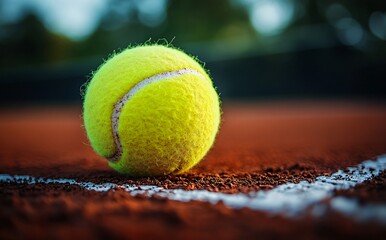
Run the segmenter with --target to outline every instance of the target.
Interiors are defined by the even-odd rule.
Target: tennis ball
[[[155,176],[178,173],[182,173],[197,164],[206,154],[211,147],[218,131],[220,120],[220,109],[219,98],[207,73],[198,62],[180,50],[160,45],[151,45],[129,48],[113,56],[99,67],[88,84],[85,93],[83,110],[84,124],[91,145],[97,154],[106,158],[112,168],[119,172],[135,176]]]

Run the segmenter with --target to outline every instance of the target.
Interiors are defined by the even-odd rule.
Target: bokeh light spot
[[[383,40],[386,40],[386,13],[377,12],[373,12],[375,13],[372,13],[369,19],[369,26],[372,33],[379,38]]]
[[[260,0],[253,3],[250,9],[250,16],[251,22],[256,31],[263,35],[268,36],[276,35],[284,30],[290,23],[293,18],[295,9],[294,5],[292,1],[280,0]]]
[[[95,31],[99,24],[99,22],[105,11],[108,2],[104,0],[26,0],[4,0],[4,1],[1,7],[1,22],[13,22],[18,21],[24,17],[27,13],[33,13],[40,18],[47,29],[53,32],[64,35],[74,40],[80,40],[85,38]]]
[[[159,25],[165,20],[166,16],[166,12],[167,0],[139,0],[135,2],[138,10],[138,17],[142,24],[149,27],[155,27]]]
[[[348,45],[358,45],[362,40],[364,36],[364,32],[362,27],[361,26],[355,19],[351,18],[343,18],[336,23],[336,27],[338,32],[338,36],[342,43]]]

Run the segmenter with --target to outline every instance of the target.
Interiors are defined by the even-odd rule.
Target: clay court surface
[[[125,184],[140,187],[150,185],[165,189],[204,190],[229,194],[241,194],[260,191],[270,191],[286,183],[312,182],[319,176],[329,176],[333,173],[357,165],[386,153],[386,106],[381,104],[340,101],[279,101],[275,102],[237,103],[224,102],[222,125],[215,144],[203,161],[192,170],[182,175],[151,178],[135,178],[116,173],[108,166],[106,160],[97,156],[89,145],[82,123],[81,106],[56,106],[0,109],[0,174],[15,176],[25,175],[46,179],[73,179],[80,182]],[[98,192],[78,185],[66,183],[40,183],[0,181],[0,239],[139,239],[143,238],[176,239],[264,239],[281,238],[290,239],[331,238],[372,238],[383,239],[386,235],[386,210],[386,174],[383,169],[379,174],[349,189],[334,191],[332,196],[323,200],[324,210],[316,214],[310,210],[296,215],[252,209],[248,207],[233,208],[221,201],[213,204],[207,201],[175,201],[163,196],[140,194],[134,196],[128,191],[120,187]],[[339,197],[356,201],[358,207],[379,206],[378,216],[382,220],[370,218],[359,219],[335,210],[330,205],[331,198]]]

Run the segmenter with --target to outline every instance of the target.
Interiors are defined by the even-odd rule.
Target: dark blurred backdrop
[[[171,43],[205,62],[223,99],[317,99],[324,98],[386,100],[386,1],[376,0],[361,1],[349,0],[336,1],[326,0],[203,0],[188,1],[167,0],[0,0],[0,104],[4,106],[22,104],[81,103],[80,87],[86,82],[89,75],[113,51],[144,42]]]

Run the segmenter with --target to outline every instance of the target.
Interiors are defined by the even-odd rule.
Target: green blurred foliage
[[[101,21],[98,29],[89,37],[82,41],[72,41],[64,36],[60,36],[50,32],[46,29],[36,16],[29,14],[19,23],[1,26],[8,35],[0,41],[0,51],[3,53],[0,58],[0,64],[3,68],[27,64],[56,63],[76,58],[80,58],[98,55],[106,56],[114,50],[121,49],[133,44],[140,44],[148,40],[154,42],[161,40],[160,42],[173,42],[177,45],[194,42],[205,42],[244,36],[248,38],[255,38],[255,33],[249,22],[247,13],[243,9],[234,7],[228,1],[218,0],[202,1],[170,1],[167,7],[167,18],[161,25],[154,27],[145,26],[140,22],[135,14],[122,24],[113,28],[105,27],[114,23],[114,10],[109,9]],[[116,4],[121,0],[115,0]]]
[[[136,11],[123,17],[118,15],[114,11],[114,5],[124,2],[124,0],[112,0],[96,31],[86,39],[81,41],[74,41],[62,36],[49,32],[35,15],[29,14],[20,22],[0,26],[4,36],[0,38],[0,68],[11,68],[24,65],[45,64],[55,64],[90,57],[95,58],[105,57],[114,50],[122,49],[131,44],[140,44],[150,39],[153,43],[160,39],[164,39],[168,42],[172,41],[175,46],[198,48],[209,55],[217,55],[221,57],[223,53],[244,55],[280,51],[293,51],[310,48],[317,48],[339,44],[334,27],[328,24],[326,17],[326,8],[336,2],[331,0],[322,1],[304,0],[294,0],[301,10],[288,27],[281,35],[270,37],[261,36],[254,29],[251,24],[247,9],[235,4],[235,0],[224,1],[224,0],[169,1],[167,5],[167,17],[160,25],[153,27],[145,26],[139,19]],[[367,33],[370,31],[368,25],[368,19],[373,11],[386,11],[386,5],[384,1],[356,1],[344,0],[338,2],[347,8],[355,19],[359,21]],[[385,41],[376,40],[369,32],[367,39],[372,44],[364,46],[361,50],[368,51],[372,54],[385,54]]]
[[[10,34],[0,42],[0,50],[2,53],[0,59],[0,64],[2,67],[15,66],[26,64],[57,62],[70,57],[69,53],[71,50],[74,43],[65,37],[56,35],[49,32],[46,29],[34,15],[27,15],[21,22],[6,26],[4,30]]]
[[[202,0],[198,1],[172,1],[168,4],[167,15],[167,19],[160,25],[156,27],[151,27],[145,26],[140,22],[136,16],[131,16],[131,18],[117,28],[111,29],[103,27],[114,21],[114,11],[109,11],[102,20],[100,27],[92,36],[85,41],[79,44],[75,50],[75,57],[84,56],[93,53],[101,53],[105,55],[116,49],[124,48],[132,44],[141,44],[149,39],[152,42],[169,42],[173,41],[177,46],[185,43],[206,42],[244,36],[248,38],[255,38],[256,34],[250,24],[247,13],[242,9],[234,8],[228,1],[218,0],[209,1]]]

